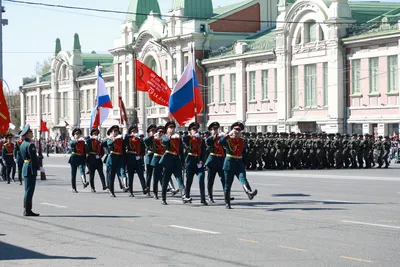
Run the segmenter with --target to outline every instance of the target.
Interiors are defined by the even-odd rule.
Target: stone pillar
[[[378,135],[380,135],[384,137],[384,136],[388,134],[388,125],[383,123],[379,123],[378,126]]]
[[[372,124],[364,123],[362,126],[363,135],[364,134],[373,134]]]
[[[183,72],[183,54],[181,48],[181,46],[178,46],[176,52],[176,71],[177,77],[180,77]]]
[[[246,122],[247,102],[247,86],[246,77],[245,62],[240,60],[239,60],[237,61],[236,62],[236,119],[237,121],[241,121]]]
[[[26,102],[26,95],[24,91],[22,89],[22,92],[20,92],[20,116],[21,114],[20,123],[21,123],[20,127],[23,128],[26,122],[26,111],[27,107]]]
[[[37,98],[36,103],[36,119],[38,127],[39,131],[40,129],[41,121],[42,117],[41,102],[41,89],[39,88],[37,88],[36,91]]]
[[[54,127],[55,126],[59,124],[59,116],[58,112],[61,101],[61,98],[59,101],[58,93],[58,89],[57,76],[55,72],[55,69],[52,69],[51,80],[51,91],[50,95],[51,109],[51,116]]]

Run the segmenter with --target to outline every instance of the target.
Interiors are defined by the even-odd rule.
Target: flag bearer
[[[90,137],[86,140],[87,152],[88,152],[87,157],[87,163],[89,169],[91,192],[96,193],[94,180],[96,170],[98,172],[102,185],[102,189],[105,190],[107,189],[103,168],[103,164],[102,159],[104,152],[101,146],[101,143],[99,139],[99,130],[96,128],[91,130]]]
[[[5,167],[4,163],[2,159],[2,156],[0,156],[1,175],[2,179],[5,181],[7,180],[6,173],[6,165]],[[4,144],[5,142],[4,135],[0,135],[0,151],[4,150],[3,149]]]
[[[114,186],[115,176],[118,175],[126,182],[126,177],[123,158],[124,154],[123,147],[123,139],[118,125],[113,125],[115,126],[110,127],[106,134],[110,137],[107,141],[107,145],[109,153],[106,163],[107,171],[108,188],[111,197],[115,197]],[[124,186],[126,187],[126,183]]]
[[[227,209],[231,209],[230,200],[231,187],[235,176],[237,177],[242,185],[245,192],[251,201],[257,194],[257,190],[252,191],[251,187],[247,180],[246,175],[245,161],[246,153],[246,145],[245,140],[241,137],[241,133],[244,129],[244,125],[240,122],[237,122],[231,125],[231,131],[228,135],[223,137],[219,140],[219,144],[223,146],[226,152],[226,156],[223,167],[225,174],[225,193],[224,191],[226,206]]]
[[[18,177],[20,184],[21,186],[22,184],[22,169],[24,161],[23,160],[20,152],[20,148],[24,140],[24,136],[21,135],[22,130],[18,134],[19,138],[16,141],[16,143],[14,151],[14,159],[17,165],[18,171]]]
[[[126,162],[128,173],[128,178],[129,192],[131,197],[134,197],[133,192],[133,185],[134,177],[135,171],[139,178],[143,192],[143,194],[147,194],[149,190],[146,186],[142,161],[145,151],[145,147],[143,142],[139,135],[137,126],[133,125],[128,129],[128,133],[124,139],[124,144],[126,155]]]
[[[15,146],[13,142],[12,143],[13,136],[10,132],[5,135],[6,142],[3,146],[2,153],[2,159],[4,164],[6,168],[6,173],[7,183],[10,184],[11,178],[15,183],[15,177],[16,165],[14,159],[14,150]]]
[[[166,123],[165,128],[166,135],[162,136],[162,141],[165,151],[165,152],[160,161],[160,163],[163,167],[163,174],[162,197],[162,204],[167,205],[166,199],[166,195],[169,181],[171,177],[173,173],[179,185],[183,203],[187,203],[191,200],[185,198],[185,189],[183,180],[182,176],[182,166],[184,165],[183,148],[183,144],[181,139],[179,135],[175,133],[176,126],[175,122],[170,121]]]
[[[72,135],[75,139],[70,142],[71,150],[71,155],[69,161],[71,168],[71,178],[72,192],[78,193],[76,186],[76,178],[77,170],[79,170],[84,189],[90,184],[86,180],[85,168],[86,154],[85,144],[85,140],[82,136],[82,129],[77,128],[72,131]]]
[[[38,170],[40,170],[39,161],[34,143],[31,142],[33,135],[28,123],[21,132],[21,136],[24,136],[24,140],[20,147],[20,152],[24,163],[22,171],[24,179],[25,190],[24,201],[24,211],[23,216],[39,216],[39,214],[32,212],[32,201],[35,189],[37,173]]]
[[[205,181],[204,183],[205,176],[204,161],[205,163],[206,148],[204,140],[200,135],[198,131],[200,125],[196,122],[194,122],[189,125],[189,135],[183,137],[183,142],[185,146],[187,157],[186,155],[185,165],[187,174],[186,177],[186,199],[191,199],[190,195],[191,187],[193,181],[194,175],[198,175],[197,176],[199,183],[201,202],[204,206],[208,205],[205,198]]]
[[[150,140],[153,141],[153,137],[156,131],[157,126],[155,125],[150,125],[147,129],[148,137],[143,140],[143,142],[147,150],[147,153],[145,161],[146,167],[146,187],[149,188],[148,193],[150,195],[151,180],[153,175],[153,167],[151,164],[154,152],[153,142],[148,141]],[[145,141],[148,140],[147,142]]]

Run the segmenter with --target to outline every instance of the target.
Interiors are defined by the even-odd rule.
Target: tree
[[[7,102],[10,114],[11,123],[13,123],[16,127],[15,131],[17,134],[19,130],[21,125],[21,115],[20,108],[21,110],[20,100],[20,96],[19,92],[11,92],[11,95],[10,93],[6,93],[5,95]]]
[[[44,58],[43,62],[36,62],[36,68],[35,70],[37,76],[42,75],[49,72],[51,68],[51,57],[49,57],[45,59]]]

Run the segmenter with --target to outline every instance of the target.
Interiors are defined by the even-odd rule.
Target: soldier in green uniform
[[[375,143],[374,148],[374,152],[377,164],[378,164],[378,167],[376,168],[381,168],[383,164],[383,160],[382,162],[384,152],[383,143],[382,139],[384,138],[382,136],[378,136],[378,141]]]
[[[107,134],[109,137],[107,141],[107,146],[109,154],[106,163],[107,173],[108,187],[109,193],[111,197],[116,197],[114,189],[115,176],[117,175],[122,178],[122,180],[126,181],[126,176],[125,171],[124,160],[123,139],[118,125],[114,125],[108,129]],[[124,189],[126,189],[126,184],[124,185]]]
[[[6,173],[7,183],[10,184],[11,179],[14,183],[15,181],[15,170],[16,165],[14,159],[14,150],[15,146],[13,142],[12,141],[13,136],[10,132],[5,135],[6,140],[6,144],[5,142],[2,149],[2,160],[6,169]]]
[[[101,146],[101,143],[99,139],[99,130],[96,128],[91,130],[90,137],[86,141],[87,163],[89,169],[91,192],[96,193],[94,179],[96,170],[98,172],[102,185],[102,189],[105,190],[107,189],[103,167],[102,157],[104,156],[104,151]]]
[[[185,165],[186,171],[186,190],[185,199],[191,199],[190,192],[191,194],[191,188],[195,174],[197,177],[199,182],[200,196],[202,205],[206,206],[209,204],[206,202],[205,191],[205,168],[204,164],[206,160],[206,147],[204,139],[200,135],[198,131],[200,126],[197,122],[192,122],[188,128],[189,132],[188,136],[183,137],[183,143],[185,147],[186,153]]]
[[[163,173],[162,196],[162,205],[167,205],[166,198],[166,194],[169,182],[171,177],[173,173],[178,183],[183,203],[187,203],[192,200],[185,197],[185,188],[183,180],[182,166],[184,166],[184,155],[182,139],[179,135],[175,133],[176,126],[175,122],[171,121],[166,123],[165,128],[165,134],[162,138],[162,143],[164,147],[165,152],[161,159],[159,163],[163,166]]]
[[[258,134],[257,132],[257,136],[255,140],[255,150],[256,150],[255,154],[257,166],[257,170],[263,170],[264,166],[263,165],[263,161],[262,156],[264,149],[264,142],[263,135],[260,131]]]
[[[335,168],[337,169],[341,169],[343,166],[343,150],[342,137],[340,133],[336,133],[335,139],[332,143],[332,149],[334,153],[335,164]]]
[[[16,141],[16,143],[14,151],[14,158],[17,165],[18,173],[18,177],[20,184],[21,186],[22,184],[22,169],[24,161],[23,160],[20,151],[20,147],[24,140],[24,137],[20,135],[22,131],[21,130],[18,134],[19,138]]]
[[[370,155],[369,156],[371,149],[369,137],[369,134],[367,133],[365,134],[364,135],[364,140],[362,142],[363,152],[363,156],[365,164],[365,169],[371,168]]]
[[[24,163],[22,171],[24,179],[25,190],[24,201],[24,211],[23,216],[39,216],[39,214],[32,212],[32,201],[35,189],[37,172],[40,168],[39,164],[39,160],[36,151],[35,145],[31,142],[33,135],[28,123],[21,132],[21,136],[24,136],[24,141],[20,147],[20,152]]]
[[[363,168],[364,164],[363,158],[364,150],[364,144],[363,135],[361,134],[358,135],[357,146],[357,156],[358,168]]]
[[[349,159],[351,158],[350,154],[351,150],[350,141],[350,136],[349,134],[345,134],[343,139],[342,142],[343,154],[343,158],[344,168],[349,168],[351,160]]]
[[[151,185],[151,182],[153,174],[153,167],[151,164],[154,152],[153,143],[153,142],[146,143],[145,140],[149,138],[152,140],[152,138],[154,135],[156,131],[157,126],[155,125],[149,125],[147,129],[148,137],[143,139],[143,142],[147,151],[147,154],[145,159],[146,171],[146,188],[150,189]],[[148,190],[148,194],[150,195],[150,190]]]
[[[249,182],[247,181],[245,164],[244,164],[246,157],[246,143],[244,139],[240,137],[240,132],[244,130],[244,126],[241,122],[237,122],[232,124],[230,133],[219,140],[219,144],[223,146],[226,153],[226,157],[224,162],[225,182],[225,201],[227,210],[232,208],[230,204],[231,198],[230,196],[231,192],[231,187],[235,176],[237,177],[242,185],[245,192],[251,201],[257,194],[257,190],[252,191]]]
[[[83,137],[81,137],[82,133],[81,129],[77,128],[72,131],[72,135],[75,139],[70,142],[71,150],[71,155],[69,161],[70,166],[71,164],[71,178],[72,192],[78,193],[76,186],[76,178],[77,170],[79,170],[84,189],[90,184],[86,180],[85,166],[86,160],[86,146],[85,141]]]
[[[389,154],[391,147],[391,142],[388,135],[384,137],[383,146],[383,154],[382,158],[385,164],[384,168],[388,168],[389,166]]]

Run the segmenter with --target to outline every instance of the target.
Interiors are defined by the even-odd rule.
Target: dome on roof
[[[129,13],[126,18],[126,21],[129,22],[129,21],[138,28],[140,28],[140,27],[147,18],[147,15],[152,11],[156,14],[161,14],[159,4],[157,0],[131,0],[128,10]]]
[[[172,10],[176,10],[182,8],[184,9],[184,16],[186,16],[192,18],[210,18],[214,15],[213,10],[213,5],[212,0],[173,0],[173,3]]]

